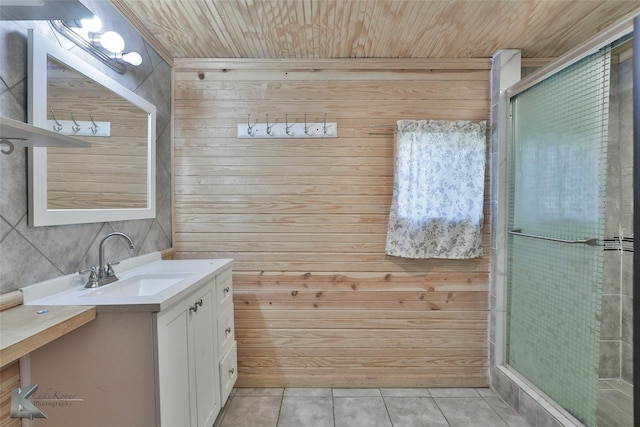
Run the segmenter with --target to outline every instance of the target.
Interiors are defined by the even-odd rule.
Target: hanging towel
[[[485,165],[486,122],[474,123],[467,121],[452,121],[402,120],[397,123],[393,194],[386,241],[386,254],[406,258],[437,258],[460,259],[481,257],[483,253],[482,241]]]

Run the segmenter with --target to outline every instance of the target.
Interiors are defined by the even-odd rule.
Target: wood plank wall
[[[394,125],[398,119],[489,120],[489,59],[450,60],[328,60],[308,61],[264,60],[176,59],[174,65],[174,157],[175,169],[174,244],[177,259],[234,257],[234,298],[240,387],[441,387],[488,386],[487,342],[489,245],[488,212],[485,208],[485,257],[472,260],[409,260],[385,256],[384,249],[393,178],[394,135],[369,125]],[[338,124],[338,139],[236,139],[237,123],[246,122],[248,113],[256,121],[283,121],[287,112],[290,121],[301,122],[306,111],[309,121],[327,120]]]
[[[11,406],[12,390],[20,387],[20,366],[18,361],[16,361],[0,369],[0,426],[5,427],[18,427],[22,425],[21,419],[16,418],[11,418]]]

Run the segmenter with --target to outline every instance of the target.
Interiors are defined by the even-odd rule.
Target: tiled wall
[[[500,50],[492,59],[491,82],[490,174],[491,244],[490,307],[491,307],[490,324],[489,348],[490,366],[503,363],[503,358],[500,349],[504,348],[504,334],[506,318],[506,253],[505,249],[507,214],[507,154],[508,128],[507,124],[509,115],[508,108],[508,101],[504,90],[521,79],[521,57],[520,50]]]
[[[633,236],[633,176],[632,59],[612,66],[611,84],[606,209],[605,233],[607,237],[621,235],[625,237]],[[629,252],[607,251],[605,256],[602,309],[600,364],[600,378],[621,378],[632,383],[632,308],[633,298],[632,287],[633,273],[632,268],[633,254]]]
[[[124,76],[116,73],[57,33],[50,27],[48,21],[0,21],[0,115],[22,121],[27,121],[27,29],[32,28],[58,43],[123,85],[157,106],[156,145],[156,180],[157,214],[155,219],[42,227],[30,227],[27,223],[27,168],[26,149],[17,149],[10,155],[0,154],[0,294],[34,283],[98,264],[98,244],[103,236],[112,231],[122,231],[132,237],[137,248],[130,254],[122,242],[113,241],[107,249],[109,258],[115,260],[165,249],[171,247],[171,160],[170,155],[171,133],[170,119],[171,111],[171,68],[113,8],[106,1],[91,0],[82,2],[103,20],[103,30],[113,29],[123,35],[129,50],[136,50],[143,55],[143,64],[137,68],[129,66]]]

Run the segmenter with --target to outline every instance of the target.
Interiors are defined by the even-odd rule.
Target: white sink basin
[[[94,298],[99,296],[108,297],[150,296],[159,293],[191,275],[191,272],[172,272],[170,273],[149,273],[137,275],[127,279],[121,280],[89,292],[85,293],[80,297],[90,297]]]

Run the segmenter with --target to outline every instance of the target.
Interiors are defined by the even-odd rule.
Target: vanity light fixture
[[[126,70],[126,63],[135,66],[139,66],[142,62],[142,56],[136,51],[124,52],[125,46],[125,42],[121,35],[113,31],[108,31],[100,33],[102,26],[101,20],[96,16],[92,19],[84,19],[80,21],[70,21],[54,20],[50,21],[53,28],[72,41],[81,48],[94,56],[118,73],[123,74]]]

